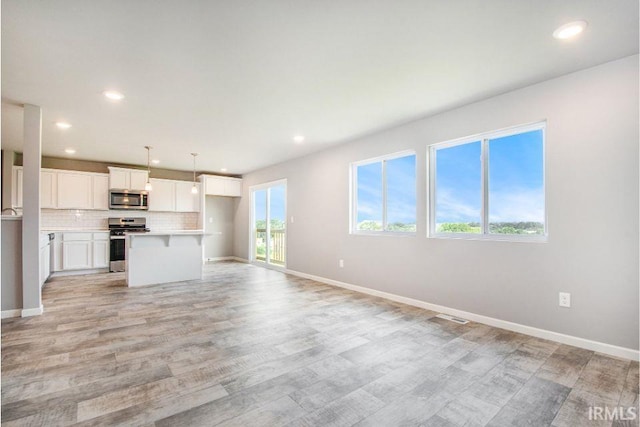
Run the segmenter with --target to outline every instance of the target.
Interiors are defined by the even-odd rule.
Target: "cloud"
[[[544,194],[542,188],[509,188],[490,192],[489,208],[490,222],[516,222],[525,221],[544,222]],[[437,222],[480,222],[480,195],[473,195],[455,192],[448,188],[439,188],[437,194]],[[475,204],[473,199],[478,200]]]
[[[480,216],[479,194],[475,197],[478,201],[475,206],[469,195],[465,195],[461,193],[454,193],[450,188],[439,188],[436,197],[436,204],[437,222],[480,222]]]
[[[490,192],[490,205],[489,210],[490,218],[490,222],[518,222],[523,221],[544,222],[544,193],[542,188],[512,188],[503,190]]]

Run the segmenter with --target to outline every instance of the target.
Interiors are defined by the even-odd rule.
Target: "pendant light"
[[[191,190],[192,194],[196,194],[198,193],[198,189],[196,183],[196,171],[195,166],[196,156],[199,154],[197,153],[191,153],[191,154],[193,157],[193,185]]]
[[[145,146],[145,147],[147,151],[148,163],[147,161],[148,171],[147,181],[145,184],[145,188],[144,186],[145,191],[150,191],[152,190],[152,186],[150,182],[150,150],[154,147],[149,146]]]

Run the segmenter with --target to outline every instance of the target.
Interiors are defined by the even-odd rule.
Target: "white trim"
[[[43,314],[43,305],[41,304],[39,308],[23,309],[21,311],[21,317],[29,317]]]
[[[416,155],[416,151],[412,149],[408,149],[397,152],[392,153],[354,162],[351,163],[351,166],[360,166],[379,162],[389,160],[405,157],[413,155]]]
[[[247,259],[239,257],[233,256],[234,257],[230,257],[235,261],[243,263],[251,264],[251,262]]]
[[[284,186],[285,191],[284,196],[284,214],[285,236],[285,263],[284,267],[276,266],[276,269],[283,271],[286,269],[286,265],[288,261],[289,223],[288,204],[288,183],[287,178],[283,178],[277,180],[255,185],[249,187],[250,199],[250,204],[249,208],[250,212],[249,235],[249,262],[261,266],[263,262],[255,259],[255,254],[256,250],[255,243],[255,193],[262,190],[266,190],[266,204],[265,208],[266,218],[266,225],[267,247],[264,264],[270,266],[274,266],[270,261],[270,252],[268,249],[270,241],[271,221],[270,207],[271,190],[275,187],[280,186]]]
[[[427,198],[428,216],[428,238],[447,238],[460,239],[529,242],[548,242],[548,225],[547,200],[548,194],[546,186],[546,132],[547,120],[542,120],[538,122],[513,126],[506,128],[433,144],[427,146],[428,158],[427,183],[429,191]],[[490,153],[489,146],[490,140],[531,132],[537,130],[542,131],[542,159],[543,167],[542,172],[543,187],[544,231],[542,235],[523,234],[505,235],[489,233],[489,160]],[[445,149],[473,143],[480,143],[481,159],[481,196],[482,200],[480,216],[481,233],[476,234],[464,233],[437,233],[436,228],[436,200],[437,184],[436,180],[437,156],[437,150]]]
[[[50,275],[50,278],[59,277],[69,276],[82,275],[92,274],[107,273],[109,272],[109,268],[101,268],[97,269],[93,269],[73,270],[62,270],[54,272]]]
[[[203,260],[206,262],[215,262],[222,261],[235,260],[235,257],[233,256],[225,256],[223,257],[208,257]]]
[[[640,361],[640,351],[582,338],[511,322],[435,304],[372,289],[335,280],[287,269],[285,273],[358,292],[425,309],[458,317],[495,327],[561,343],[594,351],[612,356],[636,361]]]
[[[1,311],[1,319],[20,317],[21,317],[22,309],[15,309],[11,310],[5,310]]]
[[[417,194],[418,158],[416,150],[409,149],[394,153],[364,160],[349,163],[349,234],[356,235],[364,235],[379,236],[391,234],[392,235],[417,235],[418,230],[417,219]],[[387,162],[397,159],[414,156],[414,170],[415,174],[414,189],[414,193],[416,197],[415,216],[416,224],[416,230],[412,231],[401,231],[387,230],[388,222],[387,202],[388,198],[387,183]],[[358,222],[358,167],[379,163],[382,169],[381,173],[382,189],[382,230],[357,230]]]
[[[484,132],[479,133],[467,136],[428,145],[428,147],[440,149],[473,142],[482,142],[483,139],[495,139],[520,133],[524,133],[545,128],[547,123],[547,119],[544,119],[539,121],[521,125],[515,125],[497,130]]]

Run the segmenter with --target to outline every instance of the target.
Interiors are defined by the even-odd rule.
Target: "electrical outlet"
[[[339,267],[342,268],[344,267],[344,261],[345,260],[341,259],[339,261]]]
[[[559,305],[562,307],[567,307],[567,308],[571,307],[571,295],[570,293],[560,292],[559,295]]]

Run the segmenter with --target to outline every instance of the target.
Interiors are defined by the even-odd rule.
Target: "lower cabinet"
[[[39,279],[40,287],[42,287],[47,279],[49,275],[50,271],[50,252],[51,248],[48,244],[40,248],[40,270]]]
[[[94,240],[92,243],[92,256],[93,260],[92,267],[95,268],[107,268],[109,265],[109,248],[110,240]]]
[[[65,232],[60,234],[62,238],[61,247],[61,252],[59,249],[54,252],[54,263],[56,269],[61,266],[61,271],[105,268],[109,265],[109,232]],[[61,255],[62,259],[61,263],[55,258]]]

